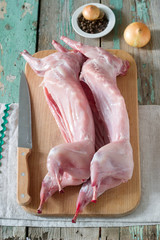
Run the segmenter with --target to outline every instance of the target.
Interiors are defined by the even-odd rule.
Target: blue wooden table
[[[20,54],[25,48],[32,54],[39,50],[52,49],[52,39],[59,41],[61,35],[65,35],[73,39],[83,42],[83,43],[110,49],[122,49],[130,53],[136,60],[138,71],[138,96],[139,104],[143,105],[150,104],[160,104],[160,82],[159,78],[160,74],[160,22],[159,18],[160,10],[160,0],[96,0],[92,1],[86,0],[26,0],[0,0],[0,103],[17,103],[19,96],[19,84],[21,71],[24,70],[25,63]],[[126,240],[135,239],[139,240],[144,239],[160,239],[160,225],[154,226],[144,226],[117,228],[72,229],[54,228],[50,229],[44,228],[10,227],[0,227],[0,239],[24,239],[28,237],[32,239],[98,239],[100,235],[102,240],[111,239],[115,240],[119,239]],[[114,11],[116,18],[116,25],[110,34],[100,39],[86,39],[77,35],[74,31],[71,24],[71,18],[74,11],[80,6],[90,2],[94,2],[106,4]],[[123,33],[126,26],[133,21],[140,21],[145,23],[150,28],[152,37],[150,42],[146,47],[139,49],[128,46],[125,42],[123,37]]]

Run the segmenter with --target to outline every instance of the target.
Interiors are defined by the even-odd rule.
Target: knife
[[[26,78],[24,72],[22,72],[21,77],[19,95],[19,117],[18,138],[17,158],[18,162],[18,173],[17,200],[20,205],[24,206],[30,203],[31,199],[30,195],[29,194],[29,175],[28,162],[28,158],[31,152],[32,146],[32,139],[31,118],[31,110],[30,97],[29,90]]]

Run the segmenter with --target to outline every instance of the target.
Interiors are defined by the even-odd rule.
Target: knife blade
[[[17,196],[17,200],[20,205],[24,206],[30,203],[31,199],[30,195],[29,194],[29,175],[28,162],[28,158],[31,152],[32,146],[32,139],[31,108],[30,97],[28,85],[24,72],[22,72],[21,76],[19,94],[19,115],[18,120],[19,118],[18,127],[18,146],[17,150],[18,170]]]

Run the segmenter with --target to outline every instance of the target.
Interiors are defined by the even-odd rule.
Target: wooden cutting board
[[[136,208],[140,200],[141,187],[140,176],[139,140],[138,115],[137,77],[137,73],[136,64],[131,55],[124,51],[120,50],[108,50],[111,52],[121,58],[130,61],[130,67],[126,76],[120,77],[117,79],[120,90],[125,99],[130,122],[130,127],[131,143],[133,148],[134,160],[134,172],[131,180],[113,189],[109,190],[99,197],[97,203],[90,203],[85,209],[81,216],[114,216],[123,215],[129,213]],[[64,142],[59,130],[46,102],[43,93],[43,89],[39,86],[42,81],[42,79],[35,74],[27,63],[25,71],[29,87],[31,97],[32,119],[32,126],[33,148],[30,156],[28,160],[29,167],[30,181],[29,193],[32,199],[30,203],[23,208],[34,215],[39,205],[39,195],[42,181],[47,172],[46,166],[47,156],[50,149],[54,146]],[[58,192],[44,204],[43,212],[41,216],[73,216],[76,208],[76,202],[80,188],[80,186],[72,187],[65,188],[65,194],[59,194]],[[54,50],[46,50],[34,54],[35,57],[42,58],[54,52]]]

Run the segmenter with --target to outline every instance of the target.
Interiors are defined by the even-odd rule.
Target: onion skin
[[[126,28],[124,32],[124,38],[127,44],[133,47],[137,47],[138,48],[143,47],[149,42],[151,37],[151,33],[149,29],[144,23],[139,22],[136,22],[129,24]]]
[[[100,15],[100,9],[98,8],[94,5],[88,5],[85,7],[84,8],[82,12],[83,17],[87,20],[93,21],[94,20],[98,19],[98,18]]]

